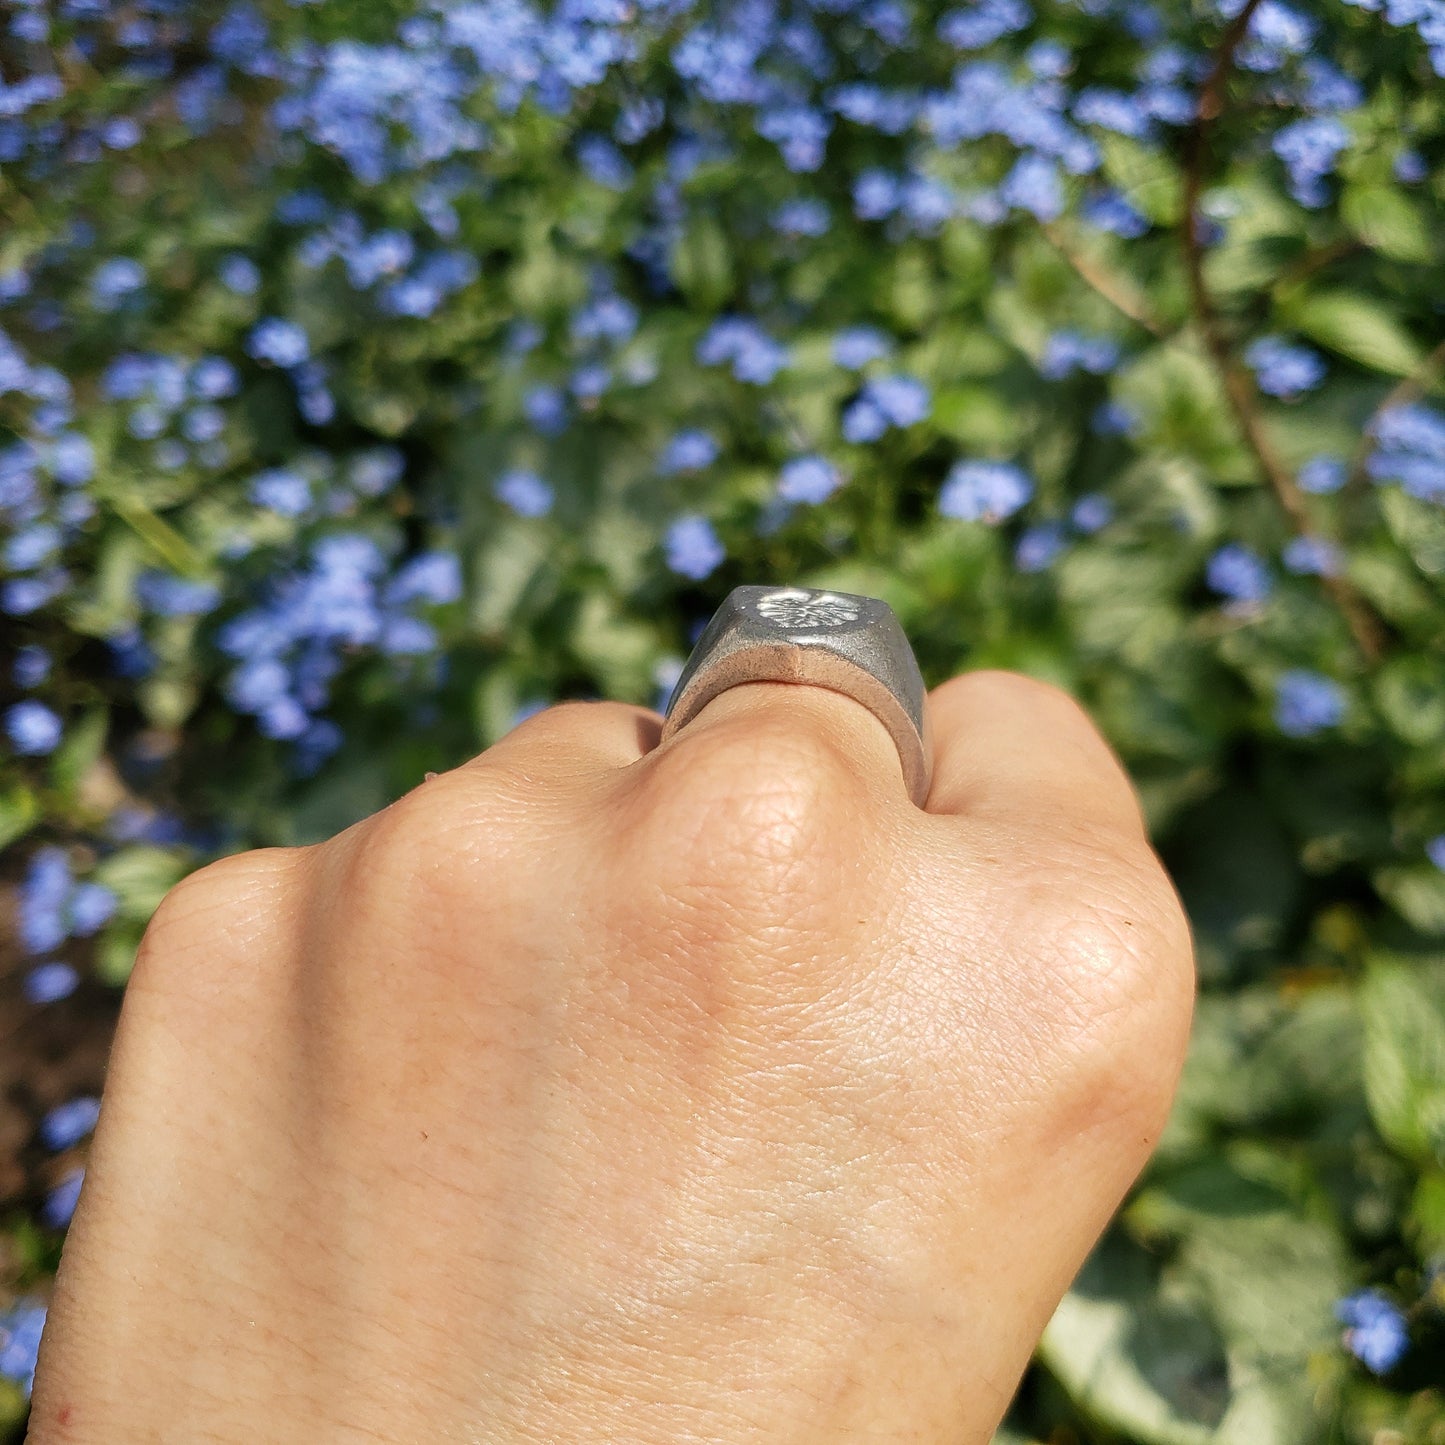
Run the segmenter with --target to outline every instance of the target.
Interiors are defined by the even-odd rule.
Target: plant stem
[[[1169,329],[1149,312],[1146,303],[1121,280],[1100,267],[1076,249],[1057,225],[1044,224],[1043,235],[1081,279],[1122,314],[1157,338],[1164,339],[1170,334]]]
[[[1263,425],[1259,398],[1251,373],[1233,354],[1204,279],[1200,204],[1209,128],[1223,109],[1225,85],[1232,70],[1237,49],[1261,0],[1248,0],[1226,30],[1215,53],[1214,62],[1200,90],[1194,119],[1184,141],[1184,208],[1182,246],[1193,316],[1217,371],[1238,427],[1279,505],[1298,535],[1316,534],[1303,493],[1277,453]],[[1321,582],[1342,615],[1361,654],[1372,665],[1382,655],[1384,642],[1382,627],[1364,599],[1345,577],[1322,577]]]

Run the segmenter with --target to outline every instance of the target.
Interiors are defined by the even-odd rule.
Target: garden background
[[[113,1012],[145,919],[172,881],[224,850],[322,838],[487,744],[528,711],[568,695],[662,702],[700,625],[735,583],[795,581],[884,596],[905,623],[930,684],[977,665],[1021,669],[1074,691],[1130,766],[1197,933],[1201,994],[1193,1049],[1173,1121],[1154,1162],[1048,1331],[1002,1439],[1156,1445],[1445,1442],[1445,0],[715,0],[333,0],[206,5],[177,0],[21,0],[0,16],[0,823],[7,937],[0,979],[0,1420],[19,1427],[49,1282],[80,1182]]]

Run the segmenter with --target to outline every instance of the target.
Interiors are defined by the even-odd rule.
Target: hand
[[[814,687],[754,683],[727,691],[663,747],[655,713],[609,702],[559,705],[528,720],[490,750],[320,846],[243,854],[200,871],[171,892],[149,930],[124,1002],[89,1171],[64,1252],[34,1395],[31,1441],[564,1442],[985,1442],[1002,1414],[1043,1325],[1161,1132],[1185,1046],[1193,992],[1189,931],[1120,765],[1076,704],[1056,689],[1004,672],[959,677],[930,694],[938,763],[926,811],[907,802],[897,753],[882,726],[855,701]]]

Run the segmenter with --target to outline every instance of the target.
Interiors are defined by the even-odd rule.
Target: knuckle
[[[247,852],[220,859],[186,876],[166,893],[146,928],[131,976],[143,986],[166,983],[171,977],[189,972],[192,964],[200,960],[213,969],[215,958],[252,945],[265,936],[289,913],[298,879],[299,862],[304,849],[272,848]]]
[[[521,772],[491,762],[433,778],[324,846],[337,848],[341,855],[339,888],[348,898],[373,900],[382,909],[415,906],[446,898],[471,885],[485,862],[497,863],[523,839],[533,806],[529,781]]]
[[[1147,844],[1128,849],[1122,844],[1086,869],[1075,870],[1073,892],[1052,910],[1044,948],[1050,998],[1055,1011],[1060,1084],[1075,1125],[1086,1128],[1111,1122],[1152,1135],[1163,1127],[1185,1052],[1194,994],[1193,950],[1187,920],[1164,870]]]
[[[838,747],[818,733],[767,719],[708,728],[657,757],[644,786],[652,834],[663,852],[684,851],[691,862],[736,860],[745,868],[786,877],[811,858],[837,829],[858,789],[857,777]]]
[[[704,961],[720,949],[768,968],[785,957],[800,979],[812,954],[831,951],[818,942],[836,932],[840,890],[861,887],[859,838],[871,815],[849,799],[859,789],[844,760],[826,740],[769,722],[749,722],[706,729],[657,755],[629,799],[617,831],[622,872],[632,880],[633,905],[647,910],[648,926],[673,938],[679,957]]]

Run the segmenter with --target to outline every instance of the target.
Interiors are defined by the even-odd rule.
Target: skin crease
[[[938,761],[926,809],[907,801],[896,751],[880,723],[854,701],[819,688],[754,683],[727,691],[662,748],[656,713],[616,703],[567,703],[530,718],[485,754],[321,845],[240,855],[193,875],[170,894],[151,926],[125,999],[85,1185],[67,1241],[40,1358],[29,1440],[49,1442],[949,1442],[987,1442],[1052,1311],[1162,1131],[1186,1044],[1194,988],[1190,933],[1118,760],[1067,694],[1015,674],[977,671],[929,695]]]

